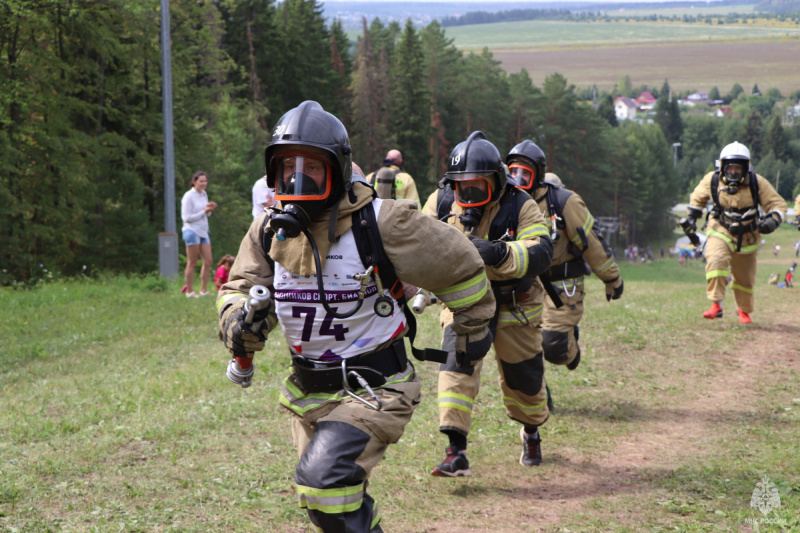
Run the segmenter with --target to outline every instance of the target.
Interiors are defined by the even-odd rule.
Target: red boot
[[[703,313],[704,318],[708,319],[723,318],[723,311],[720,305],[715,301],[708,310]]]
[[[744,312],[737,308],[737,312],[739,316],[739,319],[740,323],[745,324],[750,324],[752,321],[750,317],[749,318],[749,314]]]

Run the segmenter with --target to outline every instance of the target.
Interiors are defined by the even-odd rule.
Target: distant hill
[[[708,2],[704,0],[682,0],[671,2],[637,2],[602,3],[582,1],[550,2],[440,2],[413,1],[401,2],[328,1],[321,3],[327,19],[340,19],[345,30],[361,29],[361,20],[365,17],[369,23],[377,17],[384,23],[395,21],[403,23],[410,18],[415,25],[424,26],[435,20],[451,25],[457,25],[453,21],[462,18],[475,21],[462,23],[475,24],[519,20],[533,20],[539,18],[560,18],[566,13],[610,11],[625,9],[659,9],[677,7],[699,7],[745,5],[752,5],[754,0],[719,0]],[[798,6],[800,0],[765,0],[759,5],[766,4],[777,7],[764,9],[774,11],[785,4]]]
[[[395,21],[403,23],[410,18],[416,25],[424,26],[435,20],[441,20],[447,17],[456,17],[464,15],[469,12],[478,10],[494,12],[531,9],[532,2],[429,2],[421,1],[399,2],[332,1],[324,1],[322,5],[326,19],[341,19],[345,31],[360,28],[362,17],[366,17],[368,22],[377,17],[384,23]],[[537,10],[571,10],[584,8],[589,4],[584,1],[579,2],[538,2],[534,4]]]
[[[800,0],[763,0],[755,6],[759,10],[783,14],[787,14],[791,13],[796,14],[800,14]]]

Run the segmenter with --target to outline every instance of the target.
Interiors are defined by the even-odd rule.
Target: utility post
[[[159,244],[159,272],[162,277],[173,278],[178,272],[178,238],[176,230],[175,201],[173,117],[171,64],[171,47],[169,5],[169,0],[161,0],[161,38],[162,60],[162,98],[164,166],[164,201],[165,231],[158,234]]]
[[[672,144],[674,156],[674,168],[677,167],[678,155],[678,151],[681,145],[681,143],[677,142]]]

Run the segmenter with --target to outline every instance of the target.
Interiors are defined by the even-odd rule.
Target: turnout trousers
[[[549,296],[545,295],[542,328],[542,346],[545,359],[552,364],[561,365],[566,365],[572,362],[580,352],[577,335],[577,327],[584,313],[584,277],[552,282],[553,287],[559,295],[563,304],[561,308],[557,308]]]
[[[757,249],[746,253],[736,252],[732,249],[730,244],[715,236],[709,236],[705,246],[707,293],[708,300],[721,302],[724,298],[728,281],[728,271],[730,267],[731,284],[737,307],[744,312],[750,314],[754,309],[754,287],[757,269]]]
[[[541,305],[525,311],[525,323],[520,322],[520,313],[501,312],[493,344],[505,410],[508,417],[525,425],[538,426],[543,424],[549,416],[546,398],[543,357],[541,347],[542,338],[540,329],[535,325],[540,320]],[[484,358],[474,366],[462,369],[456,365],[455,354],[456,334],[447,326],[444,331],[442,349],[448,352],[448,362],[440,366],[438,385],[438,401],[440,417],[440,431],[454,430],[467,436],[470,429],[474,402],[480,388],[480,376]]]
[[[371,471],[379,462],[389,445],[398,441],[421,399],[421,385],[410,361],[405,375],[392,376],[392,381],[374,391],[382,403],[382,409],[377,411],[349,396],[339,397],[338,401],[325,401],[299,414],[293,408],[292,427],[294,443],[300,459],[295,471],[295,480],[301,507],[306,508],[309,518],[317,531],[328,533],[373,533],[382,532],[377,504],[367,492],[368,479]],[[313,404],[326,394],[314,394],[291,399],[292,408]],[[362,390],[360,396],[374,404],[374,399]]]

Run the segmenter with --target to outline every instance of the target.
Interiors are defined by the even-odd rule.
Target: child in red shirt
[[[230,270],[234,262],[235,257],[229,254],[222,257],[219,261],[214,280],[217,290],[219,290],[223,284],[227,283]]]

